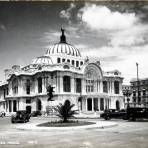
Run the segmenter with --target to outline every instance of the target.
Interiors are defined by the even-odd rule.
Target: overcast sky
[[[136,77],[136,62],[139,62],[139,77],[144,78],[148,77],[148,8],[148,4],[136,3],[130,4],[132,3],[116,3],[112,4],[108,3],[102,4],[104,3],[66,2],[49,2],[23,3],[25,2],[17,3],[6,3],[0,2],[0,80],[4,80],[4,69],[9,68],[16,64],[24,66],[30,63],[32,59],[38,56],[43,55],[48,47],[53,44],[59,42],[60,30],[61,26],[66,29],[67,41],[79,49],[82,55],[97,58],[101,61],[102,70],[107,71],[117,69],[122,72],[124,79],[124,83],[128,83],[131,79]]]

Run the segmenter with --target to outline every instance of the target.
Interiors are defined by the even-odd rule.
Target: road
[[[118,123],[118,126],[109,128],[99,129],[96,128],[92,129],[87,129],[70,131],[42,132],[26,131],[22,131],[15,129],[15,126],[21,125],[20,123],[18,124],[11,124],[10,122],[10,118],[6,117],[7,118],[0,118],[0,148],[127,148],[125,147],[132,148],[147,148],[148,146],[148,121],[142,121],[130,122],[122,120],[110,120]],[[32,118],[30,122],[37,122],[45,120],[45,122],[50,120],[51,119],[37,118]],[[97,120],[103,120],[101,119],[94,119]]]

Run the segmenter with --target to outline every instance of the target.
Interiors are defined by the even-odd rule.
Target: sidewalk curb
[[[19,126],[15,128],[19,130],[32,131],[45,132],[60,131],[67,131],[72,130],[72,131],[76,130],[91,129],[101,129],[113,127],[118,126],[118,124],[114,122],[98,121],[100,122],[95,122],[95,124],[82,126],[65,127],[40,127],[36,125],[40,124],[42,123],[31,124],[27,124],[20,126]],[[93,122],[95,121],[90,121]]]

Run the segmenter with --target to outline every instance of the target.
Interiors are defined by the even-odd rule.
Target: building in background
[[[131,82],[132,97],[132,106],[141,107],[148,107],[148,78],[144,78],[146,79],[138,79],[138,81],[134,79],[132,80],[131,80],[130,84]]]
[[[0,84],[0,110],[5,111],[9,113],[15,112],[18,110],[26,110],[29,112],[40,110],[38,111],[47,112],[47,106],[55,106],[67,100],[74,104],[76,109],[82,112],[87,112],[102,111],[108,108],[112,108],[117,109],[124,108],[124,105],[122,91],[122,84],[123,78],[118,70],[115,70],[107,72],[103,72],[99,61],[92,62],[87,58],[83,57],[80,52],[80,51],[70,44],[67,43],[63,28],[62,30],[61,28],[62,34],[60,37],[60,42],[55,44],[48,49],[44,55],[35,58],[29,65],[22,67],[15,65],[10,69],[5,69],[5,73],[6,81]],[[56,101],[48,102],[47,90],[45,89],[50,85],[55,87],[55,92],[53,98]]]
[[[122,92],[124,96],[124,107],[126,108],[130,106],[132,106],[132,94],[131,85],[122,85]]]

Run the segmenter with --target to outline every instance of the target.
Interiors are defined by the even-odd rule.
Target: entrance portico
[[[106,97],[102,97],[98,96],[100,97],[93,96],[91,97],[87,97],[85,100],[85,107],[86,111],[102,111],[109,108],[110,106],[110,101],[112,101],[108,98]]]

